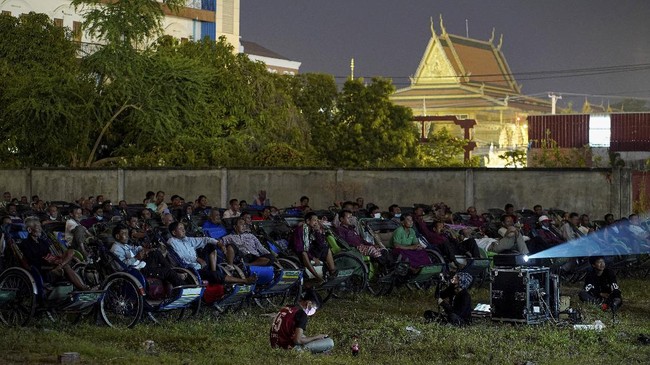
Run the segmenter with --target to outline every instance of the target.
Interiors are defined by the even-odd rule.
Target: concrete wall
[[[193,201],[200,195],[205,195],[210,199],[209,204],[220,204],[221,200],[222,182],[222,177],[225,171],[219,170],[124,170],[124,182],[123,199],[130,203],[142,203],[147,191],[151,190],[155,192],[161,190],[165,192],[168,200],[172,194],[177,194],[184,198],[188,202]]]
[[[225,207],[229,198],[243,199],[250,202],[260,189],[265,189],[274,206],[287,207],[298,203],[300,196],[307,195],[311,198],[310,206],[317,208],[326,208],[334,202],[364,197],[366,203],[373,202],[385,210],[392,203],[410,207],[415,203],[431,203],[444,201],[455,211],[465,210],[467,206],[474,205],[481,211],[511,203],[517,208],[530,208],[536,204],[589,214],[599,219],[609,211],[618,217],[630,214],[632,206],[632,182],[631,171],[627,169],[524,169],[429,169],[407,170],[285,170],[279,169],[147,170],[105,170],[26,169],[24,170],[0,170],[0,192],[9,191],[15,196],[37,194],[44,199],[72,201],[80,197],[101,194],[114,201],[124,199],[130,203],[141,203],[147,191],[164,190],[168,197],[177,193],[191,202],[201,194],[208,196],[210,204]]]

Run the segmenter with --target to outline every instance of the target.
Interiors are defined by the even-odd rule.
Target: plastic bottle
[[[357,336],[353,336],[352,339],[351,350],[352,356],[358,356],[360,350]]]

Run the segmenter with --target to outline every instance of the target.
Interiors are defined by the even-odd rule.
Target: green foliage
[[[237,54],[224,39],[182,43],[168,36],[149,43],[160,31],[162,12],[158,1],[126,0],[105,3],[98,0],[74,0],[73,5],[85,13],[85,30],[107,44],[80,60],[76,58],[78,45],[72,42],[69,29],[56,27],[45,15],[30,14],[19,19],[4,15],[0,20],[3,37],[0,41],[0,130],[4,138],[0,141],[2,165],[14,167],[50,165],[78,167],[108,166],[243,167],[271,166],[350,167],[400,167],[420,165],[418,140],[410,109],[394,105],[387,97],[395,90],[389,79],[374,79],[368,85],[361,80],[349,80],[339,92],[332,75],[306,74],[293,77],[270,74],[262,63],[251,61],[245,54]],[[170,0],[162,2],[174,9],[184,2]]]
[[[336,105],[338,94],[336,83],[333,76],[324,74],[307,73],[299,74],[294,77],[286,78],[288,91],[301,117],[305,120],[309,127],[311,135],[310,144],[314,151],[315,157],[329,165],[331,156],[335,156],[339,147],[339,131],[335,123],[335,117],[337,112]]]
[[[0,68],[0,155],[3,166],[14,166],[73,165],[87,153],[88,149],[84,142],[88,140],[91,128],[87,121],[93,111],[89,102],[92,97],[92,80],[86,75],[82,74],[76,56],[77,47],[69,41],[70,31],[56,26],[46,15],[30,13],[17,18],[0,14]]]
[[[105,41],[110,46],[119,48],[123,47],[130,48],[138,46],[144,46],[148,40],[154,39],[161,34],[164,13],[160,3],[154,0],[120,0],[107,2],[102,0],[72,0],[71,4],[85,17],[84,27],[92,37]],[[163,0],[162,3],[175,11],[186,4],[184,0]]]
[[[541,140],[539,153],[532,156],[535,166],[552,168],[559,167],[587,167],[587,161],[590,160],[591,151],[589,146],[585,146],[580,149],[567,149],[563,150],[559,148],[557,141],[551,138],[551,134],[550,130],[546,130],[546,138]]]
[[[349,80],[344,84],[343,89],[338,96],[336,105],[338,112],[334,119],[339,134],[337,139],[340,146],[334,155],[330,157],[334,165],[342,167],[360,167],[405,166],[417,157],[418,141],[417,131],[412,122],[412,114],[410,109],[395,105],[387,98],[395,89],[389,80],[375,77],[369,85],[364,84],[363,79]]]
[[[621,167],[625,167],[625,161],[621,158],[620,153],[611,151],[609,151],[609,157],[610,167],[615,168]]]
[[[498,157],[506,162],[505,167],[509,167],[511,166],[516,168],[519,167],[525,167],[527,162],[526,159],[526,150],[513,150],[511,151],[507,151],[500,155]]]
[[[436,132],[432,130],[429,134],[427,142],[423,143],[420,147],[422,165],[428,167],[450,167],[473,166],[478,166],[479,162],[478,158],[472,158],[467,164],[464,160],[464,148],[469,141],[464,139],[452,136],[448,130],[444,127]]]

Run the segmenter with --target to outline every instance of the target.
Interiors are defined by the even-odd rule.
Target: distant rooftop
[[[289,60],[290,59],[286,57],[266,48],[254,42],[241,40],[241,44],[245,53],[249,55],[254,55],[263,57],[274,58],[278,59]]]

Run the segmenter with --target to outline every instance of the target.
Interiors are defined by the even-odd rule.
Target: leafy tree
[[[69,29],[58,27],[44,14],[29,13],[17,18],[6,15],[0,15],[0,70],[0,136],[0,155],[3,164],[11,166],[76,165],[88,152],[87,141],[92,128],[87,121],[92,109],[92,79],[81,72],[76,56],[78,47],[70,41],[71,35]]]
[[[423,143],[420,148],[421,154],[421,165],[429,167],[449,167],[472,166],[479,166],[479,160],[474,156],[467,164],[464,160],[464,148],[469,141],[464,139],[452,136],[448,130],[444,127],[434,133],[433,129],[429,134],[427,142]]]
[[[185,5],[186,0],[162,0],[162,3],[154,0],[117,0],[113,1],[97,0],[72,0],[71,3],[77,11],[81,12],[85,18],[84,27],[92,37],[106,41],[109,46],[116,47],[129,47],[145,46],[150,40],[158,38],[162,33],[162,23],[164,15],[162,4],[172,10],[176,11]]]
[[[209,91],[201,95],[208,108],[193,134],[189,135],[200,137],[197,143],[202,143],[208,148],[218,152],[205,162],[211,165],[232,166],[256,166],[270,162],[269,155],[274,154],[273,146],[285,151],[291,150],[290,155],[300,154],[298,161],[286,160],[283,166],[295,166],[306,157],[303,152],[309,147],[309,128],[292,102],[288,92],[285,77],[274,75],[268,72],[263,64],[251,61],[246,55],[233,53],[232,47],[223,37],[216,43],[206,38],[200,42],[194,43],[190,42],[172,47],[158,47],[157,53],[167,54],[176,53],[195,60],[205,67],[203,72]]]
[[[418,142],[418,133],[412,122],[412,113],[410,109],[393,104],[387,97],[395,90],[390,80],[379,78],[374,78],[368,86],[364,84],[363,79],[349,80],[345,83],[342,90],[337,99],[337,113],[334,120],[339,132],[339,139],[340,147],[334,155],[330,156],[334,165],[344,167],[369,167],[402,166],[412,165],[417,156]]]
[[[527,162],[526,157],[526,150],[513,150],[511,151],[507,151],[500,155],[498,157],[506,162],[505,167],[511,166],[515,168],[520,167],[525,167]]]
[[[325,74],[305,73],[287,79],[287,87],[294,103],[300,114],[308,124],[311,135],[311,145],[318,160],[327,165],[331,164],[330,157],[336,155],[339,145],[340,133],[335,121],[337,111],[336,102],[339,93],[333,76]]]

